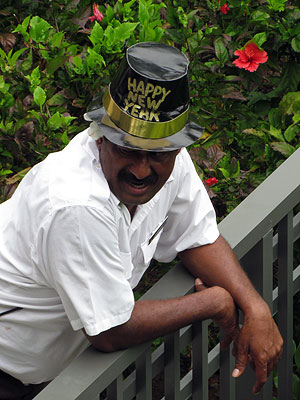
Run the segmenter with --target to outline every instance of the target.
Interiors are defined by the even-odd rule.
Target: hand
[[[256,375],[256,382],[253,388],[253,394],[258,393],[266,382],[269,375],[275,367],[282,354],[283,342],[282,338],[268,308],[263,306],[263,313],[261,310],[257,310],[257,315],[245,316],[245,321],[242,327],[237,341],[232,352],[236,359],[235,368],[232,374],[233,377],[239,377],[244,371],[248,360]]]
[[[216,292],[215,294],[216,298],[219,297],[218,303],[219,309],[216,316],[212,318],[223,331],[224,332],[224,336],[220,344],[221,350],[225,350],[230,344],[232,341],[237,342],[239,335],[238,315],[236,307],[231,295],[224,289],[220,287],[214,286],[213,288]],[[196,291],[203,291],[208,289],[199,278],[196,278],[195,283],[195,287]]]

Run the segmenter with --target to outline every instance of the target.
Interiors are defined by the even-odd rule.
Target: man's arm
[[[237,340],[234,340],[234,354],[236,358],[235,368],[233,372],[234,377],[240,376],[244,371],[248,358],[256,373],[256,383],[253,389],[254,394],[259,392],[266,381],[268,376],[275,366],[281,356],[283,343],[280,333],[273,319],[269,308],[265,302],[257,292],[241,267],[232,250],[221,236],[212,244],[182,251],[179,255],[185,266],[193,275],[202,279],[205,285],[210,286],[216,285],[224,288],[230,293],[238,307],[244,313],[244,323]]]
[[[222,327],[230,338],[238,336],[238,328],[236,307],[230,294],[224,288],[216,287],[206,288],[199,279],[196,279],[195,286],[197,292],[181,297],[163,300],[141,300],[136,302],[130,319],[126,323],[110,329],[95,336],[88,336],[89,341],[99,350],[107,352],[113,351],[135,345],[167,334],[187,325],[191,324],[197,321],[212,318],[218,325]]]

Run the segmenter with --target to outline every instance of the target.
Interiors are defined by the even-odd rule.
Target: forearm
[[[180,259],[182,260],[185,266],[193,275],[201,278],[207,286],[212,286],[216,285],[224,288],[229,291],[239,308],[246,314],[258,313],[258,307],[264,309],[264,313],[267,307],[265,303],[253,286],[251,282],[241,267],[233,251],[224,239],[220,236],[213,244],[187,250],[179,254]]]
[[[128,322],[119,326],[115,327],[96,336],[92,336],[88,337],[91,343],[97,348],[102,351],[114,351],[120,349],[129,347],[167,334],[185,326],[200,320],[211,318],[217,320],[222,318],[224,314],[228,314],[234,307],[232,298],[226,290],[217,287],[213,287],[206,290],[198,292],[182,297],[164,300],[143,300],[136,302],[131,317]]]

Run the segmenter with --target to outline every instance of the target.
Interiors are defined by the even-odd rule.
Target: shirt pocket
[[[144,263],[147,265],[149,264],[155,252],[159,238],[167,221],[167,216],[151,233],[146,241],[141,244],[141,248],[143,256]]]
[[[133,266],[132,261],[132,257],[130,252],[124,252],[120,251],[120,256],[124,270],[124,276],[127,280],[131,278],[132,274]]]

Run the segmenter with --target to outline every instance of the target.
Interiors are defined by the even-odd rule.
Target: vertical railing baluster
[[[280,222],[278,228],[278,307],[278,318],[279,328],[284,340],[284,350],[282,358],[279,363],[278,368],[278,399],[283,400],[292,399],[293,373],[293,347],[292,343],[293,337],[293,211],[290,211]]]
[[[136,400],[152,400],[152,362],[151,357],[152,353],[151,351],[151,347],[147,347],[149,348],[136,360]]]
[[[165,396],[165,400],[180,400],[180,347],[179,343],[180,339],[179,335],[179,331],[175,332],[166,336],[164,341],[165,351],[165,361],[164,374]]]
[[[193,341],[192,339],[193,369],[192,398],[196,400],[208,400],[208,332],[209,320],[204,321],[193,324]]]
[[[236,398],[235,381],[232,377],[232,372],[234,368],[235,364],[235,360],[232,354],[232,343],[227,349],[220,351],[220,400],[235,400]],[[224,335],[222,334],[221,338]]]
[[[123,377],[120,375],[108,386],[107,391],[107,400],[123,400]]]

